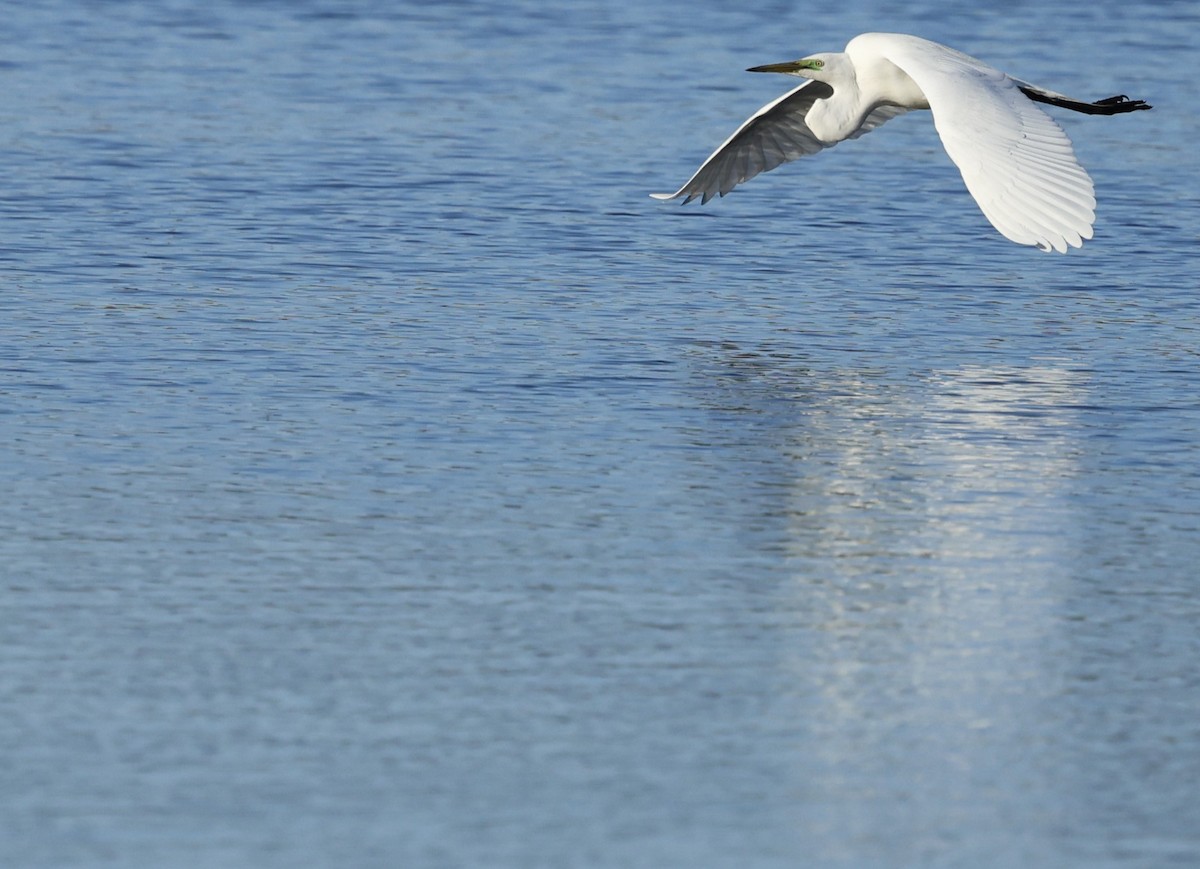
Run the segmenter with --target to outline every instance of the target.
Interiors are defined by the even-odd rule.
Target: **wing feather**
[[[1015,242],[1065,252],[1068,245],[1078,247],[1093,234],[1096,204],[1092,180],[1077,161],[1070,140],[1062,129],[1020,90],[1017,82],[1002,72],[953,49],[915,37],[891,35],[880,46],[886,58],[910,76],[925,94],[944,148],[960,170],[965,184],[984,214],[1000,233]]]
[[[656,199],[667,200],[685,196],[684,204],[698,197],[703,203],[716,196],[723,196],[745,181],[788,162],[816,153],[830,146],[816,139],[805,122],[805,116],[815,101],[833,94],[830,86],[813,80],[804,83],[764,106],[748,119],[720,146],[714,151],[687,182],[673,194],[650,194]],[[907,110],[894,105],[875,109],[851,139],[863,134]]]

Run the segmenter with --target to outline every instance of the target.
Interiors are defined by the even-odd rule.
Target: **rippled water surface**
[[[538,4],[175,3],[9,3],[0,56],[0,606],[0,861],[6,866],[1158,867],[1200,864],[1200,331],[1196,4],[862,4],[859,10],[678,2]],[[1041,85],[1093,99],[1124,91],[1157,109],[1109,119],[1058,113],[1098,186],[1097,238],[1064,258],[1007,243],[981,218],[922,112],[806,163],[787,166],[704,208],[656,204],[646,193],[675,188],[745,115],[789,85],[742,69],[830,48],[867,29],[909,31],[952,44]]]

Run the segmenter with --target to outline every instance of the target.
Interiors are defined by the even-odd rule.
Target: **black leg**
[[[1050,94],[1034,88],[1021,86],[1020,90],[1030,99],[1083,113],[1102,115],[1112,115],[1153,108],[1143,100],[1130,100],[1126,95],[1117,95],[1090,103],[1075,100],[1055,94]]]

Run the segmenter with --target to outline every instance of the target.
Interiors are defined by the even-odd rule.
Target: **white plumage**
[[[1077,161],[1068,136],[1034,101],[1047,103],[1091,114],[1117,114],[1151,107],[1120,95],[1088,104],[1015,79],[963,53],[931,41],[903,34],[869,33],[851,39],[844,53],[825,53],[790,62],[751,68],[753,72],[781,72],[810,79],[762,108],[733,133],[675,194],[651,194],[660,199],[708,200],[765,171],[863,134],[910,110],[929,109],[944,146],[985,216],[1002,235],[1017,243],[1063,252],[1092,237],[1096,202],[1091,178]]]

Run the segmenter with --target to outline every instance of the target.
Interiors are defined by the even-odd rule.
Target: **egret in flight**
[[[1001,234],[1014,242],[1063,253],[1093,236],[1095,200],[1092,179],[1077,161],[1067,134],[1034,102],[1046,103],[1084,113],[1110,115],[1152,108],[1143,101],[1116,96],[1094,102],[1080,101],[1016,79],[952,48],[910,35],[867,32],[852,39],[843,53],[819,53],[799,60],[754,67],[749,72],[776,72],[807,78],[806,82],[763,107],[743,123],[675,194],[651,194],[658,199],[710,200],[760,173],[872,131],[889,120],[911,110],[930,109],[944,147],[985,216]]]

